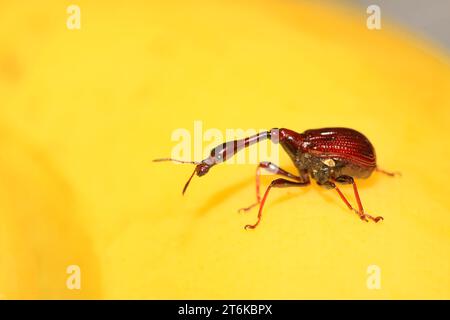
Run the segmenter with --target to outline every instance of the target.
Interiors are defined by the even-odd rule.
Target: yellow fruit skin
[[[367,30],[365,10],[344,10],[334,6],[318,6],[302,1],[265,1],[128,1],[121,4],[108,1],[76,1],[81,10],[81,30],[69,30],[66,26],[66,3],[58,1],[31,2],[26,6],[12,1],[0,3],[0,298],[190,298],[236,298],[295,299],[309,298],[416,299],[450,299],[450,199],[448,195],[449,160],[450,70],[446,56],[428,44],[409,35],[383,20],[381,31]],[[256,210],[240,215],[235,210],[254,202],[254,165],[216,166],[206,177],[194,178],[186,195],[181,197],[181,189],[193,167],[168,163],[151,163],[151,159],[169,155],[175,143],[169,138],[176,128],[192,129],[194,120],[201,120],[205,129],[286,127],[297,131],[326,126],[347,126],[363,132],[374,143],[381,168],[402,171],[402,177],[392,178],[378,174],[358,183],[361,197],[368,212],[386,218],[382,223],[364,223],[349,211],[334,192],[318,188],[274,190],[268,200],[260,226],[255,231],[244,231],[243,226],[256,220]],[[71,290],[66,287],[68,265],[79,265],[81,272],[81,290]],[[368,290],[368,266],[377,265],[381,272],[381,288]],[[293,166],[284,154],[280,165],[293,172]],[[343,187],[344,192],[353,200],[350,188]],[[265,187],[272,177],[265,176],[262,181]]]

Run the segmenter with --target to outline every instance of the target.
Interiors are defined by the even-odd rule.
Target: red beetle
[[[196,168],[184,186],[183,195],[186,190],[194,174],[201,176],[205,175],[211,167],[228,159],[241,149],[268,138],[274,143],[279,143],[288,154],[298,170],[298,176],[290,173],[270,162],[259,162],[256,173],[256,191],[257,201],[250,206],[239,210],[246,211],[259,204],[258,218],[255,224],[245,226],[246,229],[254,229],[260,222],[265,201],[271,188],[300,187],[310,185],[310,178],[316,180],[317,184],[328,189],[335,189],[348,208],[356,212],[363,221],[372,220],[376,222],[384,219],[380,216],[374,217],[364,212],[354,178],[368,178],[375,169],[391,176],[395,174],[377,168],[375,150],[370,141],[361,133],[353,129],[337,127],[329,128],[313,129],[300,133],[284,128],[263,132],[244,139],[226,142],[212,149],[209,157],[200,162],[189,162],[169,158],[157,159],[153,161],[172,161],[196,164]],[[260,192],[260,169],[264,169],[270,172],[285,177],[273,180],[267,188],[261,199]],[[342,184],[352,184],[358,208],[354,209],[334,182]]]

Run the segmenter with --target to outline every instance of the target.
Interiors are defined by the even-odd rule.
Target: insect
[[[327,189],[334,189],[348,208],[357,213],[360,218],[365,221],[371,220],[377,222],[384,219],[380,216],[372,216],[365,213],[354,178],[368,178],[375,170],[391,176],[398,174],[385,171],[377,167],[375,149],[369,140],[361,133],[353,129],[340,127],[325,128],[306,130],[302,134],[286,128],[276,128],[253,135],[244,139],[230,141],[219,145],[211,150],[209,157],[199,162],[191,161],[185,161],[169,158],[156,159],[153,161],[171,161],[195,164],[195,168],[185,185],[182,193],[184,194],[190,182],[195,174],[200,177],[208,173],[212,166],[223,162],[230,158],[237,152],[258,142],[268,139],[273,143],[279,143],[287,153],[296,167],[298,174],[293,174],[279,167],[273,163],[265,161],[258,164],[256,171],[256,202],[240,211],[247,211],[259,204],[259,210],[256,223],[247,225],[244,229],[253,229],[257,227],[261,220],[264,205],[269,193],[272,188],[302,187],[309,185],[312,178],[319,185]],[[283,177],[273,180],[266,189],[261,198],[260,191],[260,175],[262,169]],[[357,204],[357,209],[353,207],[335,183],[342,184],[351,184]]]

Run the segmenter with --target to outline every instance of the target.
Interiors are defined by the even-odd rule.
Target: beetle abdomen
[[[367,168],[376,168],[376,156],[374,148],[368,139],[361,133],[355,130],[347,128],[338,128],[325,128],[308,130],[304,132],[303,149],[307,152],[321,158],[331,158],[346,161],[359,166]]]

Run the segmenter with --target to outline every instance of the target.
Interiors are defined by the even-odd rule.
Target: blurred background
[[[448,31],[450,27],[450,20],[448,12],[450,12],[450,2],[445,0],[438,0],[430,2],[419,0],[396,0],[392,1],[386,0],[379,1],[359,0],[354,1],[346,1],[348,5],[356,5],[360,7],[366,7],[373,4],[379,5],[382,9],[384,16],[398,24],[402,25],[409,30],[438,44],[447,50],[450,49],[450,36]]]
[[[450,201],[448,197],[450,100],[449,33],[448,1],[259,1],[191,0],[109,2],[80,0],[73,2],[45,0],[36,2],[0,1],[0,299],[111,299],[418,299],[450,299]],[[205,130],[290,128],[297,131],[328,126],[347,126],[363,132],[374,144],[380,168],[403,173],[395,178],[377,174],[357,183],[367,213],[384,216],[383,223],[364,223],[346,208],[336,194],[312,184],[309,188],[276,190],[269,196],[259,228],[246,232],[243,226],[256,220],[256,210],[240,215],[236,210],[254,202],[254,164],[217,166],[202,178],[194,177],[186,196],[180,196],[183,185],[193,170],[192,166],[150,162],[155,158],[169,156],[176,142],[171,139],[173,131],[184,128],[193,133],[193,121],[201,121]],[[376,3],[381,9],[381,30],[367,29],[367,5]],[[296,170],[285,154],[280,155],[280,166],[292,172]],[[67,28],[74,23],[72,3],[79,9],[80,28]],[[354,205],[351,188],[343,187],[343,191]],[[262,185],[267,186],[273,176],[263,176]]]

